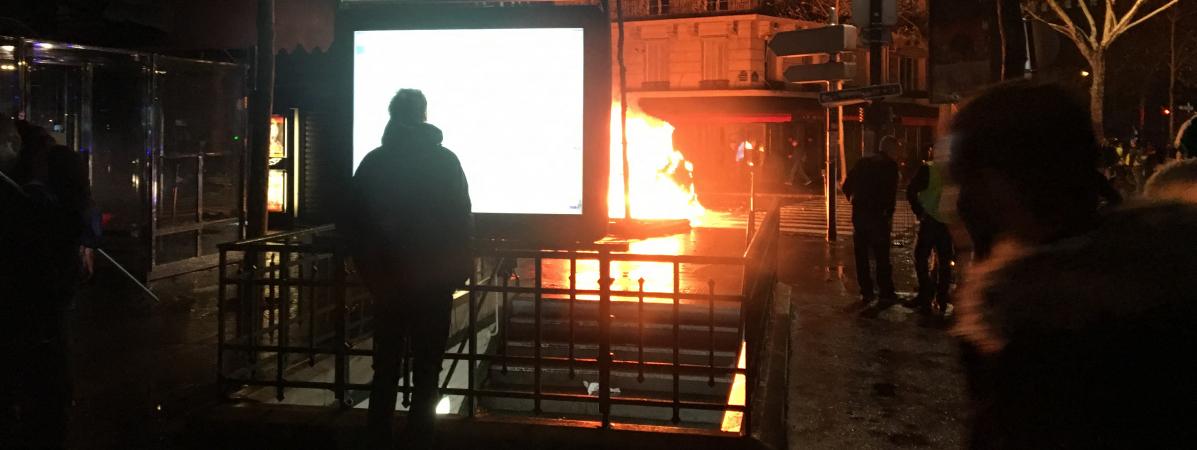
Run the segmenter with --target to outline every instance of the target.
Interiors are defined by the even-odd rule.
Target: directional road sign
[[[822,105],[827,106],[847,105],[866,102],[866,101],[888,97],[897,96],[902,94],[902,88],[900,84],[885,84],[864,87],[825,92],[819,94],[819,101]]]
[[[793,65],[785,69],[784,76],[787,81],[794,83],[817,83],[840,80],[847,80],[855,78],[856,66],[855,62],[844,62],[832,62],[820,64],[803,64]]]
[[[841,24],[817,28],[803,29],[779,33],[772,38],[769,43],[769,47],[777,56],[796,56],[822,54],[833,54],[857,48],[858,29],[854,26]]]

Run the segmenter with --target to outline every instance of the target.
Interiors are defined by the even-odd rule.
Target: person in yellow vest
[[[910,307],[926,314],[936,310],[942,315],[949,303],[949,293],[952,282],[952,269],[955,253],[951,235],[948,228],[948,220],[940,206],[944,180],[942,167],[936,164],[932,157],[928,154],[928,161],[922,165],[907,187],[906,197],[915,215],[919,220],[918,234],[915,249],[915,268],[919,285],[917,297],[906,304]],[[930,259],[933,250],[937,257],[935,274],[931,274]]]

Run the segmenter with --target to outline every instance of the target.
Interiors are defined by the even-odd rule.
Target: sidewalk
[[[214,287],[204,287],[205,278],[215,276],[204,272],[155,285],[154,291],[162,297],[163,304],[156,304],[123,279],[107,270],[104,275],[84,288],[76,298],[74,309],[69,312],[71,361],[74,389],[67,444],[69,448],[83,449],[134,448],[161,448],[164,427],[171,416],[217,400],[213,382],[215,378],[216,307]]]
[[[791,353],[789,373],[789,446],[794,449],[824,449],[959,448],[963,446],[967,407],[963,376],[958,362],[956,342],[939,323],[933,323],[899,305],[886,308],[864,307],[858,299],[850,239],[829,245],[820,239],[788,236],[782,243],[782,281],[792,286],[792,311],[796,319],[791,328]],[[911,241],[906,236],[903,247],[892,248],[898,291],[915,291]]]

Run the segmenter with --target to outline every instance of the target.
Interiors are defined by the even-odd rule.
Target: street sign
[[[845,62],[842,61],[819,64],[800,64],[791,66],[786,68],[783,75],[787,81],[794,83],[821,83],[831,81],[846,80],[855,78],[856,68],[855,62]]]
[[[874,2],[881,2],[881,15],[879,25],[884,26],[893,26],[897,24],[897,0],[855,0],[853,3],[853,10],[852,21],[858,26],[865,29],[875,22],[870,16],[871,4]]]
[[[861,103],[871,100],[901,95],[903,91],[900,84],[884,84],[864,87],[824,92],[819,94],[819,103],[825,106],[840,106]]]
[[[778,56],[797,56],[823,54],[833,54],[857,48],[858,32],[856,26],[840,24],[817,28],[803,29],[779,33],[770,40],[768,47]]]

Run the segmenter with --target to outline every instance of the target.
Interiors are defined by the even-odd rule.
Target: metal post
[[[568,313],[569,327],[569,379],[574,379],[576,375],[575,368],[575,326],[574,313],[576,298],[576,267],[577,259],[575,255],[571,255],[570,262],[569,286],[570,287]]]
[[[475,414],[476,405],[475,388],[475,373],[477,354],[476,316],[475,309],[476,296],[477,292],[478,272],[477,265],[471,271],[469,279],[467,339],[469,352],[468,359],[467,382],[467,393],[466,397],[467,411],[467,416],[472,418]]]
[[[673,296],[672,300],[673,344],[672,376],[673,376],[672,396],[673,408],[671,421],[675,424],[680,423],[680,320],[680,263],[674,260],[673,265]]]
[[[284,400],[284,375],[288,361],[288,355],[285,348],[289,346],[290,309],[290,288],[289,283],[290,275],[289,271],[290,251],[283,250],[279,255],[280,262],[277,266],[279,271],[278,279],[280,283],[278,289],[279,295],[275,297],[278,308],[278,348],[276,356],[276,399],[280,401]]]
[[[510,330],[510,321],[511,313],[510,298],[508,290],[509,286],[510,274],[504,274],[502,282],[502,286],[504,290],[501,295],[503,307],[501,318],[496,316],[496,321],[502,320],[504,330]],[[505,333],[500,342],[499,352],[502,358],[501,374],[507,375],[509,368],[507,356],[508,354],[508,344],[509,336]]]
[[[350,400],[346,394],[348,378],[348,360],[347,351],[350,344],[347,339],[346,292],[346,271],[344,255],[337,251],[333,257],[333,272],[334,280],[333,287],[335,306],[334,310],[335,332],[334,344],[335,344],[334,396],[340,408],[345,409],[349,407]]]
[[[883,84],[883,36],[886,30],[883,24],[883,8],[882,1],[897,1],[895,0],[871,0],[869,7],[868,35],[869,39],[869,82],[873,85]],[[868,118],[874,127],[873,133],[874,137],[872,143],[874,147],[878,145],[883,131],[881,121]],[[872,110],[880,115],[880,99],[876,103],[878,107]]]
[[[542,413],[541,401],[542,387],[542,316],[541,312],[542,304],[542,288],[543,262],[542,257],[538,256],[534,259],[535,265],[534,271],[535,277],[535,292],[533,297],[534,325],[534,414],[538,415]]]
[[[639,363],[637,380],[642,383],[645,379],[644,374],[644,367],[645,363],[644,352],[644,324],[645,320],[644,315],[644,285],[646,280],[641,276],[638,280],[639,290],[637,323],[638,321],[638,357]]]
[[[708,285],[710,298],[709,301],[709,327],[708,331],[709,343],[708,362],[710,369],[708,385],[714,387],[715,367],[714,355],[715,349],[715,283],[714,279],[708,279]]]
[[[217,373],[217,380],[221,395],[225,393],[224,378],[224,357],[225,335],[225,318],[226,286],[225,279],[226,275],[227,253],[223,248],[219,250],[218,271],[217,322],[218,320]]]
[[[599,313],[598,321],[599,325],[599,352],[598,356],[599,370],[599,405],[602,418],[602,427],[607,428],[611,427],[610,412],[610,372],[611,360],[610,347],[611,319],[610,315],[611,305],[611,285],[614,281],[610,276],[610,266],[611,256],[609,250],[604,249],[599,252],[598,257],[600,268],[599,282],[600,286]]]
[[[837,188],[838,176],[837,169],[838,147],[839,143],[835,140],[840,136],[837,125],[840,120],[837,116],[842,107],[830,107],[825,110],[825,163],[825,181],[826,233],[826,240],[831,243],[837,240]],[[826,87],[828,91],[839,90],[842,86],[842,81],[827,82]]]

